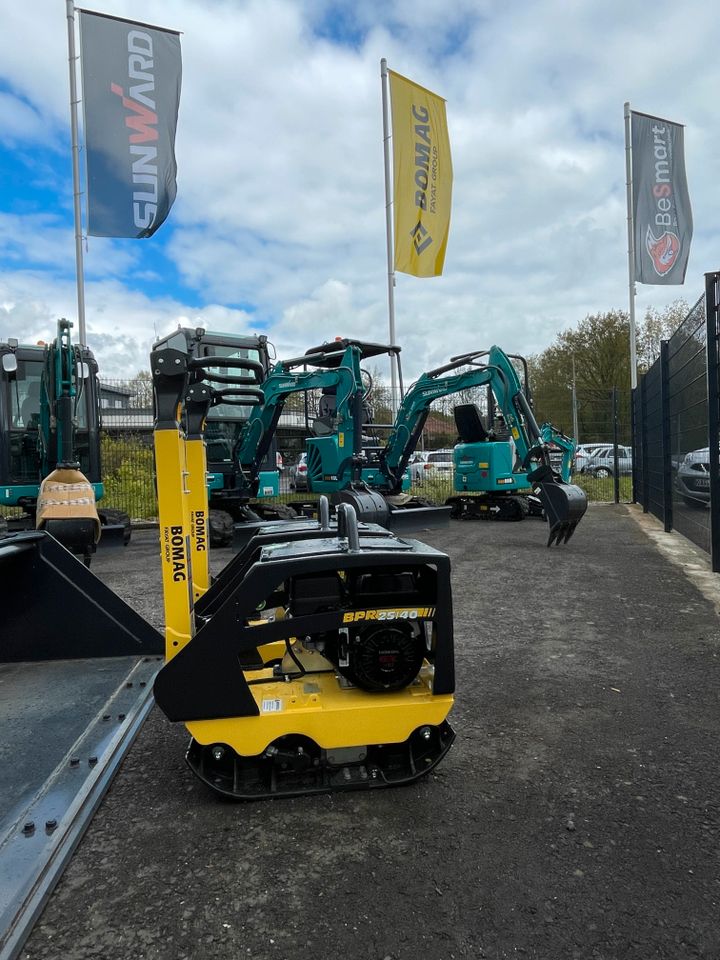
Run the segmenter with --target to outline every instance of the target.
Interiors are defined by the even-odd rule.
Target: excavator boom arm
[[[337,397],[338,432],[344,432],[355,438],[359,432],[358,399],[362,397],[363,389],[360,368],[360,349],[354,345],[349,345],[344,352],[341,362],[335,367],[295,372],[285,361],[277,363],[261,386],[263,401],[254,408],[238,440],[234,454],[234,460],[240,472],[239,479],[250,495],[254,494],[253,486],[257,483],[260,467],[274,436],[281,413],[289,396],[314,389],[335,388]]]

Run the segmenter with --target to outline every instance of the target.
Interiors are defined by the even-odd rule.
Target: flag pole
[[[81,207],[79,149],[78,134],[78,104],[76,72],[75,29],[74,7],[73,0],[66,0],[66,12],[68,28],[68,54],[69,70],[73,187],[75,238],[78,326],[79,344],[86,345],[84,278],[82,239],[82,216]]]
[[[388,282],[389,338],[391,345],[395,345],[395,322],[394,289],[395,284],[393,238],[390,151],[389,115],[388,110],[388,82],[387,59],[381,58],[381,74],[383,130],[384,168],[386,209],[386,242],[387,248]],[[391,405],[393,416],[397,413],[399,402],[398,392],[397,367],[398,359],[395,353],[391,357]]]
[[[632,164],[631,131],[631,111],[629,102],[625,102],[624,107],[625,137],[626,169],[628,249],[629,297],[630,345],[631,386],[634,390],[637,386],[636,326],[635,321],[635,263],[633,197]]]

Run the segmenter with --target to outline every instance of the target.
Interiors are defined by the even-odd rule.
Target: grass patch
[[[578,474],[571,477],[571,482],[584,490],[590,502],[614,502],[614,478],[598,478],[591,475]],[[441,504],[456,493],[453,489],[452,479],[448,477],[427,479],[421,484],[414,484],[410,492],[414,495]],[[619,498],[621,502],[632,502],[632,478],[628,476],[620,477]]]
[[[615,502],[614,477],[600,478],[585,474],[577,474],[572,477],[572,482],[584,490],[590,502]],[[619,502],[632,502],[632,476],[621,476],[619,483]]]

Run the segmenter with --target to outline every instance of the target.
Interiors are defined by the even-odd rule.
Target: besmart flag
[[[635,280],[639,283],[661,285],[678,285],[684,282],[693,229],[692,214],[687,185],[684,156],[684,126],[655,117],[631,111],[631,138]]]
[[[181,56],[179,36],[177,32],[80,9],[80,34],[87,182],[88,234],[94,236],[124,238],[144,238],[152,236],[165,220],[176,196],[176,162],[174,149],[181,83]]]
[[[420,277],[438,276],[442,274],[449,232],[452,191],[452,166],[447,125],[445,100],[393,71],[388,71],[391,97],[393,158],[394,240],[394,270]]]

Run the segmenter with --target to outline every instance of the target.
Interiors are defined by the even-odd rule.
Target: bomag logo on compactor
[[[192,518],[195,540],[195,549],[200,552],[205,552],[207,548],[206,533],[206,520],[204,511],[193,511]]]
[[[177,582],[182,582],[187,580],[185,549],[185,542],[182,526],[178,525],[164,528],[164,561],[172,567],[172,581]]]
[[[434,617],[436,607],[422,607],[408,608],[392,608],[351,611],[343,613],[343,623],[351,623],[363,621],[382,621],[426,619]]]

